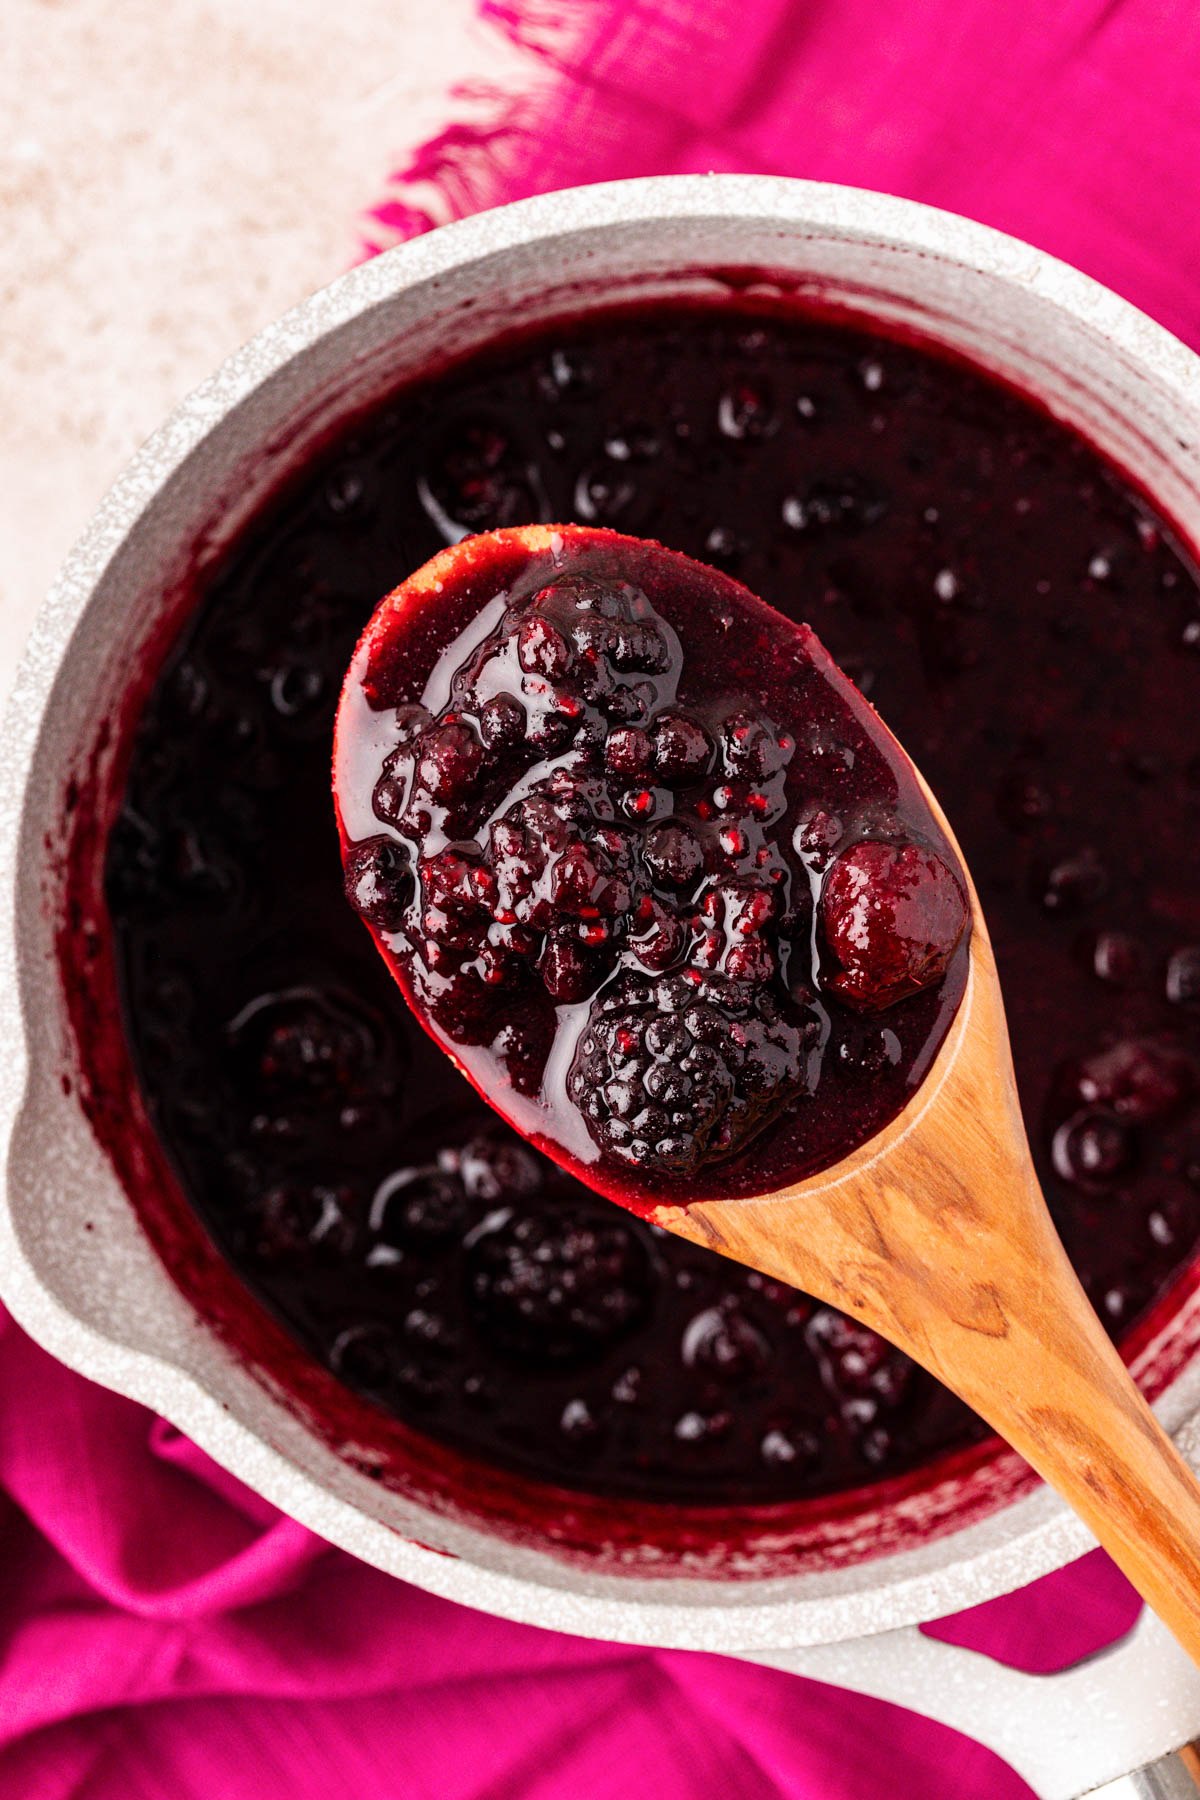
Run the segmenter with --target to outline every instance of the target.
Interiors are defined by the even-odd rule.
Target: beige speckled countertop
[[[106,0],[4,0],[0,94],[0,701],[40,597],[107,484],[175,402],[251,333],[356,259],[358,214],[380,197],[387,171],[446,117],[448,85],[463,79],[518,80],[518,54],[476,21],[467,0]]]

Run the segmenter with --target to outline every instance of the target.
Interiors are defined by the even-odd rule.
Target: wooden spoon
[[[964,998],[922,1084],[899,1115],[856,1150],[816,1175],[753,1197],[658,1205],[648,1215],[660,1226],[830,1302],[888,1339],[962,1397],[1072,1505],[1191,1655],[1200,1664],[1200,1488],[1144,1401],[1093,1311],[1055,1233],[1033,1166],[1017,1096],[1000,987],[984,918],[964,860],[936,799],[909,761],[907,765],[958,860],[970,902],[972,933]],[[339,721],[334,774],[343,844],[379,831],[371,800],[380,755],[390,742],[385,714],[366,710],[358,692],[376,642],[423,645],[426,664],[446,649],[442,634],[473,633],[502,605],[485,576],[495,557],[558,556],[564,538],[630,547],[632,541],[574,527],[527,527],[492,534],[443,552],[381,605],[351,668]],[[489,1091],[488,1077],[462,1049],[437,1037],[493,1106],[562,1161],[560,1147],[538,1134],[537,1107]]]
[[[982,909],[959,849],[968,884],[973,923],[968,984],[957,1016],[923,1083],[901,1114],[855,1152],[817,1175],[758,1197],[658,1207],[656,1224],[829,1302],[884,1336],[952,1389],[1004,1437],[1077,1512],[1191,1656],[1200,1665],[1200,1487],[1142,1396],[1083,1292],[1054,1227],[1033,1166],[1017,1095],[1000,986]],[[917,773],[927,800],[952,845],[958,847],[935,797]]]

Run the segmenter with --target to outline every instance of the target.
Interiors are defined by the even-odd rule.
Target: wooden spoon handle
[[[976,903],[970,983],[951,1032],[910,1108],[831,1170],[769,1195],[657,1208],[655,1222],[834,1304],[888,1338],[972,1405],[1074,1507],[1196,1663],[1200,1665],[1200,1488],[1143,1399],[1086,1298],[1049,1217],[1026,1140],[991,947]]]
[[[1145,1401],[1097,1319],[1054,1236],[1052,1250],[1060,1265],[1053,1293],[1042,1296],[1017,1319],[1009,1309],[1011,1332],[989,1344],[983,1358],[975,1347],[962,1367],[949,1344],[936,1372],[1003,1435],[1075,1509],[1192,1658],[1200,1666],[1200,1487]]]
[[[994,1138],[991,1156],[974,1159],[973,1173],[991,1197],[975,1207],[963,1187],[922,1148],[920,1167],[906,1168],[903,1151],[850,1190],[803,1191],[763,1201],[672,1209],[671,1228],[807,1290],[881,1332],[961,1396],[1071,1504],[1192,1657],[1200,1665],[1200,1487],[1138,1390],[1088,1302],[1052,1225],[1031,1164],[1006,1153]]]

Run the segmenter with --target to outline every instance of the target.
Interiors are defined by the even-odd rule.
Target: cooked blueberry
[[[254,1205],[248,1236],[253,1256],[266,1264],[289,1263],[323,1256],[333,1260],[347,1256],[352,1249],[356,1234],[354,1195],[345,1184],[308,1183],[300,1180],[278,1183],[266,1189]]]
[[[1128,1170],[1133,1157],[1129,1130],[1119,1117],[1100,1111],[1080,1111],[1057,1128],[1052,1141],[1052,1159],[1056,1172],[1064,1179],[1082,1188],[1104,1188]]]
[[[650,739],[645,731],[635,727],[623,727],[611,732],[605,745],[605,765],[612,773],[632,778],[644,775],[651,767],[652,749]]]
[[[413,890],[411,868],[404,850],[392,839],[379,837],[358,842],[348,853],[345,860],[344,877],[347,898],[367,922],[380,930],[397,931],[401,929]]]
[[[730,1382],[743,1381],[761,1372],[769,1359],[770,1347],[762,1332],[746,1315],[734,1299],[728,1298],[719,1304],[705,1309],[690,1319],[683,1336],[680,1354],[685,1365],[706,1370]]]
[[[543,617],[534,614],[521,625],[518,635],[518,655],[521,668],[527,672],[539,674],[552,679],[560,677],[566,673],[571,664],[571,654],[562,635],[555,626]]]
[[[1082,912],[1101,898],[1107,890],[1108,882],[1107,875],[1094,850],[1087,849],[1052,865],[1038,881],[1038,895],[1046,912],[1060,916],[1073,916]]]
[[[1197,1085],[1197,1066],[1193,1058],[1174,1043],[1146,1038],[1122,1040],[1080,1062],[1067,1076],[1067,1084],[1085,1105],[1101,1107],[1134,1124],[1147,1123],[1172,1116],[1192,1095]]]
[[[428,729],[417,742],[418,757],[415,774],[420,788],[434,800],[449,805],[462,801],[473,789],[484,763],[484,747],[470,728],[460,723],[448,723]]]
[[[789,494],[782,503],[782,519],[789,530],[816,536],[838,532],[853,534],[878,524],[890,510],[887,497],[867,479],[850,474],[840,478],[816,480],[801,492]]]
[[[574,492],[574,512],[581,519],[589,523],[610,523],[618,519],[627,509],[637,493],[636,484],[628,477],[617,474],[600,464],[582,470],[577,477]]]
[[[552,1000],[560,1002],[576,1002],[586,997],[595,981],[592,964],[586,952],[576,945],[558,936],[548,940],[536,967]]]
[[[895,1408],[904,1399],[914,1371],[911,1361],[871,1329],[830,1308],[819,1307],[805,1327],[805,1341],[815,1356],[827,1390],[845,1406],[866,1401],[872,1407],[849,1415],[861,1425],[873,1419],[875,1407]]]
[[[500,422],[477,417],[448,424],[427,456],[423,473],[418,480],[418,492],[429,517],[448,543],[471,533],[524,522],[544,516],[544,505],[534,474],[516,442]]]
[[[481,740],[489,750],[508,750],[521,742],[526,730],[526,712],[520,702],[510,694],[501,693],[482,705],[479,715],[479,729]]]
[[[815,1462],[820,1452],[819,1440],[814,1433],[776,1427],[767,1431],[761,1439],[758,1453],[767,1469],[785,1472],[799,1464],[803,1466]]]
[[[739,711],[725,720],[721,733],[721,749],[726,772],[733,776],[751,780],[763,779],[778,772],[789,760],[794,747],[785,734],[781,737],[765,719],[747,711]]]
[[[353,1386],[374,1390],[382,1389],[395,1368],[397,1345],[390,1327],[380,1322],[366,1322],[350,1325],[334,1339],[328,1351],[330,1367]]]
[[[678,889],[686,887],[695,880],[704,867],[704,849],[694,830],[685,825],[663,824],[648,832],[643,842],[643,857],[654,880],[658,885]]]
[[[1168,962],[1166,977],[1166,993],[1168,1001],[1175,1005],[1190,1007],[1200,1005],[1200,945],[1190,945],[1174,952]]]
[[[1102,931],[1097,934],[1091,946],[1092,969],[1097,978],[1116,987],[1124,987],[1135,983],[1141,974],[1143,965],[1143,955],[1138,942],[1127,934],[1116,931]]]
[[[469,1199],[494,1204],[518,1201],[538,1192],[543,1185],[545,1164],[521,1142],[501,1136],[481,1136],[470,1140],[462,1149],[459,1164],[459,1176],[465,1193]]]
[[[701,778],[708,770],[712,756],[712,742],[703,727],[685,716],[663,713],[655,720],[652,730],[654,767],[659,779],[673,785],[691,783]]]
[[[724,437],[738,441],[756,441],[772,436],[778,428],[778,419],[773,410],[770,399],[763,389],[746,380],[740,380],[725,389],[719,398],[717,410],[718,428]]]
[[[427,1166],[402,1169],[387,1177],[376,1191],[370,1210],[371,1229],[387,1244],[420,1249],[446,1242],[462,1229],[467,1216],[465,1187],[451,1157]]]
[[[311,988],[298,988],[263,995],[243,1008],[226,1027],[244,1080],[265,1100],[325,1102],[352,1092],[376,1054],[376,1036],[370,1024],[348,1000]]]

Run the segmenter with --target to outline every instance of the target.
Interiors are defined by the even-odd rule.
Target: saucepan
[[[1200,1677],[1149,1614],[1114,1650],[1052,1677],[1029,1677],[920,1634],[919,1623],[978,1603],[1070,1561],[1091,1546],[1085,1528],[1008,1452],[992,1442],[856,1496],[702,1522],[517,1484],[330,1401],[331,1376],[309,1366],[226,1266],[190,1215],[146,1118],[120,1030],[98,870],[139,704],[201,573],[249,511],[350,408],[514,328],[636,298],[753,291],[930,339],[1005,377],[1077,427],[1131,475],[1188,545],[1200,544],[1200,361],[1162,329],[1090,279],[1020,242],[953,215],[861,190],[773,178],[726,176],[653,178],[546,195],[445,227],[358,268],[269,327],[188,398],[141,452],[100,508],[40,613],[10,704],[0,774],[4,917],[0,933],[0,1121],[8,1170],[0,1216],[0,1292],[20,1323],[62,1361],[158,1410],[269,1500],[351,1553],[437,1593],[518,1620],[599,1637],[736,1654],[906,1704],[987,1742],[1051,1800],[1115,1781],[1111,1794],[1194,1792],[1176,1748],[1200,1731]],[[1180,1278],[1126,1350],[1168,1428],[1200,1467],[1200,1269]]]

